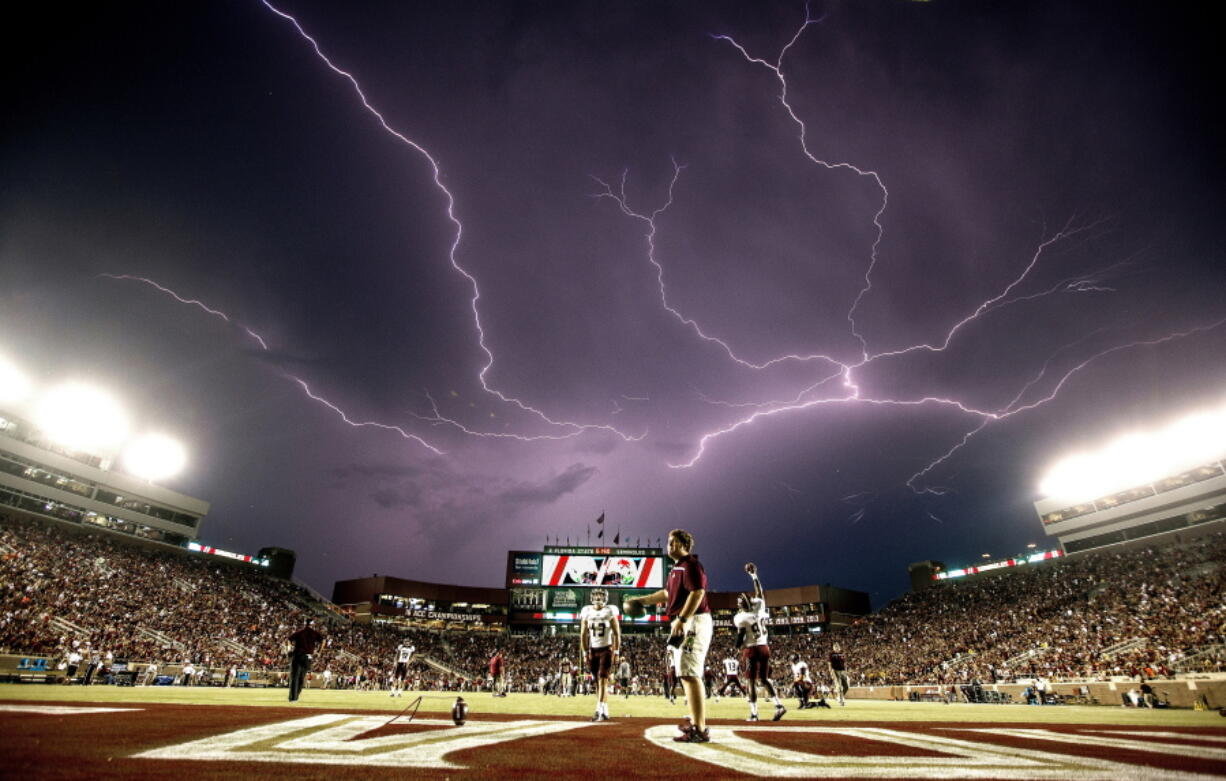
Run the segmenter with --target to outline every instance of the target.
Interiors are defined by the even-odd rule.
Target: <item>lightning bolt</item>
[[[701,340],[718,348],[734,363],[750,371],[761,371],[784,362],[825,363],[819,376],[796,392],[769,401],[729,402],[700,397],[707,403],[732,408],[751,408],[751,413],[700,436],[690,459],[667,465],[678,470],[695,466],[714,440],[751,426],[757,421],[831,405],[858,405],[952,409],[975,421],[958,442],[907,480],[906,485],[917,493],[941,494],[941,489],[919,487],[919,482],[986,428],[1050,402],[1073,377],[1097,361],[1124,350],[1155,346],[1217,329],[1225,320],[1160,337],[1120,344],[1095,353],[1063,373],[1039,399],[1022,402],[1047,375],[1055,358],[1074,345],[1058,349],[1007,405],[996,409],[984,409],[957,399],[928,396],[911,399],[884,398],[861,387],[856,372],[874,362],[919,352],[943,353],[961,332],[983,317],[1002,308],[1059,294],[1109,293],[1112,289],[1102,283],[1102,273],[1065,279],[1042,291],[1025,294],[1019,292],[1052,247],[1097,226],[1098,222],[1076,227],[1071,220],[1055,233],[1041,240],[1021,270],[1002,288],[952,324],[940,339],[877,352],[871,351],[856,314],[873,287],[890,194],[879,172],[848,162],[834,162],[821,158],[809,147],[808,128],[791,103],[784,61],[809,27],[823,20],[812,16],[806,4],[804,20],[772,60],[754,56],[730,35],[715,35],[711,37],[734,48],[748,63],[769,69],[779,83],[778,101],[797,130],[800,151],[809,162],[827,171],[850,173],[874,186],[881,203],[871,218],[875,231],[861,285],[845,315],[849,331],[859,345],[859,357],[849,362],[824,353],[794,353],[755,360],[738,353],[729,342],[671,304],[664,266],[657,256],[658,219],[671,207],[684,166],[672,161],[672,174],[664,204],[648,212],[631,208],[626,189],[629,172],[624,170],[617,184],[593,176],[600,189],[592,197],[614,202],[622,215],[645,225],[646,258],[655,271],[661,306]],[[477,343],[485,359],[477,374],[482,390],[554,429],[556,433],[534,435],[476,430],[444,415],[427,391],[432,414],[414,416],[432,425],[450,427],[468,436],[529,441],[567,439],[594,429],[609,432],[626,441],[638,441],[647,435],[631,436],[612,426],[555,419],[539,409],[494,387],[489,380],[495,361],[481,317],[479,281],[458,260],[465,229],[458,215],[456,196],[444,185],[441,163],[424,146],[392,127],[367,97],[357,79],[330,59],[297,19],[266,0],[260,1],[270,12],[289,23],[330,71],[347,82],[363,107],[383,130],[427,163],[454,233],[447,255],[449,264],[471,286],[470,306]],[[139,281],[241,329],[266,352],[269,346],[259,334],[219,311],[143,277],[106,274],[109,279]],[[432,444],[400,427],[373,421],[355,421],[339,407],[315,393],[303,379],[288,375],[309,398],[328,407],[350,426],[389,429],[440,454]],[[853,524],[865,517],[865,507],[853,514]],[[614,399],[614,415],[623,411]],[[624,395],[626,400],[647,400]]]
[[[414,441],[437,455],[444,455],[444,451],[417,435],[398,426],[374,421],[355,421],[340,407],[331,401],[313,391],[310,385],[304,380],[291,374],[284,374],[286,378],[298,385],[307,397],[332,411],[346,424],[355,428],[375,428],[396,433],[404,439]],[[173,290],[149,278],[123,274],[102,273],[97,276],[119,281],[132,281],[150,286],[183,304],[196,307],[210,315],[242,330],[257,343],[262,351],[271,351],[265,339],[251,328],[238,322],[225,312],[211,307],[197,299],[185,298]]]
[[[134,281],[151,286],[163,293],[168,295],[183,304],[197,307],[210,315],[239,328],[255,341],[264,351],[270,350],[263,337],[245,325],[233,321],[231,317],[222,311],[214,309],[195,299],[184,298],[172,290],[148,278],[124,274],[118,274],[102,273],[97,276],[120,281]]]
[[[780,356],[758,363],[740,357],[726,341],[710,334],[694,319],[684,314],[670,304],[664,277],[664,267],[656,257],[655,239],[658,228],[655,220],[673,204],[675,186],[684,168],[674,160],[672,177],[669,184],[666,203],[647,214],[636,211],[630,207],[626,192],[628,172],[623,170],[618,189],[614,189],[608,182],[598,177],[592,177],[603,189],[592,197],[599,199],[608,199],[614,201],[625,216],[646,223],[647,260],[654,267],[662,307],[681,323],[692,330],[700,339],[718,346],[732,361],[747,368],[760,370],[785,361],[801,361],[822,360],[833,363],[839,363],[834,358],[821,354]]]
[[[780,356],[759,364],[738,357],[727,342],[711,336],[695,321],[669,306],[662,265],[655,256],[656,218],[672,203],[673,191],[682,167],[675,165],[667,203],[650,214],[636,212],[627,204],[624,173],[619,190],[598,179],[604,190],[597,196],[615,201],[625,215],[647,224],[648,260],[656,268],[661,300],[666,309],[705,340],[717,343],[734,362],[751,369],[763,369],[782,361],[823,359],[839,367],[837,372],[820,378],[790,399],[748,403],[720,402],[702,397],[705,402],[731,407],[753,407],[753,413],[702,435],[690,459],[667,465],[675,469],[689,468],[698,463],[712,440],[732,433],[767,418],[833,404],[865,404],[889,406],[948,406],[979,420],[957,443],[907,480],[912,491],[937,493],[938,489],[917,489],[916,482],[967,444],[975,436],[990,425],[1034,409],[1052,400],[1072,377],[1096,361],[1123,350],[1156,345],[1218,328],[1226,320],[1157,338],[1126,343],[1096,353],[1070,369],[1045,396],[1025,405],[1019,402],[1045,376],[1054,354],[1035,378],[1026,383],[1010,403],[997,410],[979,409],[953,398],[890,399],[863,394],[854,372],[878,360],[893,358],[920,351],[938,353],[946,351],[959,332],[988,313],[1010,305],[1061,293],[1099,293],[1112,291],[1093,278],[1068,278],[1045,290],[1021,296],[1014,292],[1027,281],[1045,253],[1057,243],[1096,227],[1099,223],[1075,227],[1071,219],[1063,228],[1041,242],[1019,273],[995,295],[988,298],[951,326],[940,343],[920,343],[897,349],[872,353],[856,321],[856,311],[872,288],[872,276],[879,260],[878,251],[884,235],[883,218],[889,202],[889,191],[878,172],[844,162],[831,162],[818,157],[808,146],[808,128],[788,99],[789,85],[784,72],[784,58],[810,26],[822,20],[813,18],[806,3],[805,19],[772,62],[755,56],[729,35],[713,35],[713,39],[731,44],[748,62],[769,69],[781,85],[778,100],[797,129],[800,148],[807,160],[830,171],[843,169],[872,180],[881,194],[881,204],[871,220],[877,231],[862,285],[846,315],[851,333],[861,345],[861,359],[849,364],[823,354]],[[840,377],[843,391],[840,395],[812,397],[822,386]],[[853,524],[865,516],[863,508],[853,516]]]
[[[574,434],[595,430],[606,431],[626,441],[636,441],[645,437],[646,433],[636,436],[626,434],[611,425],[582,423],[554,419],[542,411],[491,386],[487,378],[495,363],[494,354],[488,346],[479,308],[481,293],[476,277],[461,265],[457,256],[463,237],[463,225],[457,214],[455,197],[442,181],[442,170],[439,161],[423,146],[390,125],[380,111],[370,102],[356,77],[336,64],[324,52],[315,38],[308,33],[295,17],[279,9],[267,0],[260,1],[272,13],[291,24],[301,38],[308,42],[319,60],[330,70],[349,84],[365,110],[373,116],[384,131],[425,160],[430,168],[434,185],[446,202],[446,215],[454,230],[454,237],[448,251],[448,259],[452,268],[466,280],[472,289],[470,307],[480,349],[485,356],[485,362],[477,376],[484,391],[551,426],[569,429]],[[451,423],[464,432],[474,436],[507,437],[528,441],[553,438],[476,431],[465,427],[456,421],[443,418],[435,407],[435,413],[439,421]]]
[[[774,74],[780,85],[779,101],[792,121],[799,129],[798,137],[803,154],[811,162],[828,170],[848,170],[865,179],[871,179],[880,193],[881,204],[871,220],[877,231],[870,252],[870,260],[864,274],[864,283],[854,300],[846,316],[852,335],[859,341],[864,362],[869,359],[867,340],[860,332],[855,317],[856,311],[872,287],[872,275],[877,265],[879,248],[884,235],[883,218],[888,206],[889,192],[878,172],[861,168],[849,162],[831,162],[821,158],[810,150],[807,142],[808,128],[788,100],[788,83],[783,70],[783,61],[787,54],[810,26],[821,22],[825,16],[813,18],[806,2],[804,20],[787,44],[782,47],[773,63],[759,57],[752,56],[744,46],[728,35],[713,35],[713,39],[730,44],[750,63],[764,67]]]

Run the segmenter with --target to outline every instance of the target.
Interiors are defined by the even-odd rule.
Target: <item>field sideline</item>
[[[1113,706],[1049,706],[921,703],[850,699],[847,706],[798,711],[795,698],[787,698],[787,722],[829,725],[851,722],[904,722],[1085,724],[1144,727],[1226,727],[1226,720],[1213,711],[1131,709]],[[391,698],[386,692],[337,690],[305,690],[298,704],[287,703],[287,690],[170,686],[166,687],[70,686],[26,684],[0,684],[0,701],[12,700],[130,705],[141,703],[259,707],[291,707],[356,711],[398,712],[420,694],[423,698],[420,713],[447,714],[457,694],[438,691],[406,692],[402,698]],[[588,696],[562,698],[535,694],[515,694],[499,699],[487,693],[463,693],[474,719],[484,714],[591,718],[596,698]],[[679,697],[675,706],[658,697],[610,698],[609,705],[612,717],[679,720],[688,712]],[[744,720],[749,709],[743,698],[723,698],[719,703],[708,699],[707,715],[711,720]],[[760,711],[768,720],[773,708],[766,698],[759,700]]]

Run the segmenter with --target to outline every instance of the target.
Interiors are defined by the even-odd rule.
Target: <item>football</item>
[[[639,618],[646,614],[646,609],[642,602],[628,599],[623,602],[623,613],[630,618]]]
[[[462,697],[458,697],[451,710],[452,719],[456,726],[462,726],[466,721],[468,710],[468,705]]]

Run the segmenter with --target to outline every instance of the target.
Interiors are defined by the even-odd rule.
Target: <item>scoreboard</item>
[[[546,546],[543,551],[512,551],[508,553],[506,584],[509,591],[510,620],[514,623],[575,623],[583,606],[590,604],[590,592],[596,588],[605,588],[609,594],[608,602],[619,609],[624,599],[657,591],[663,588],[668,561],[660,548],[641,548]],[[621,616],[623,623],[656,623],[663,620],[650,605],[648,614],[633,621]]]

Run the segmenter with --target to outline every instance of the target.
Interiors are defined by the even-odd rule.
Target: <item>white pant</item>
[[[680,654],[674,657],[676,674],[683,678],[687,677],[702,679],[705,672],[705,663],[713,633],[713,621],[710,613],[698,613],[686,623],[686,634],[680,650]]]

